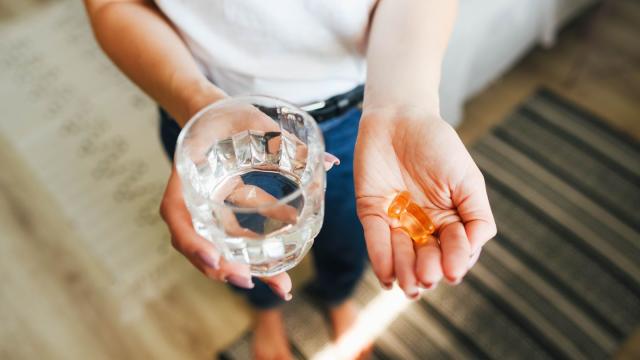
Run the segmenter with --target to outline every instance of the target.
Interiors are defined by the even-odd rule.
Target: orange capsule
[[[398,219],[400,223],[400,228],[404,230],[417,244],[423,244],[427,242],[430,236],[435,230],[435,226],[429,217],[421,207],[411,200],[410,195],[408,191],[403,191],[398,194],[391,203],[388,208],[388,214],[391,218]]]

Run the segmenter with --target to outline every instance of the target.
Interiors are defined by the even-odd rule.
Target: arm
[[[367,58],[368,67],[364,106],[364,113],[382,110],[412,109],[439,115],[439,103],[438,90],[440,79],[441,65],[455,18],[456,0],[380,0],[372,21]]]
[[[183,126],[189,118],[204,106],[224,96],[223,92],[210,83],[200,71],[186,46],[175,30],[155,6],[152,1],[138,0],[84,0],[96,39],[105,52],[122,71],[145,92],[164,108]]]
[[[225,97],[224,93],[209,82],[199,70],[193,58],[180,37],[151,1],[139,0],[85,0],[87,11],[97,40],[111,60],[136,84],[171,114],[183,126],[195,113],[208,104]],[[250,288],[254,286],[250,276],[248,267],[227,262],[211,244],[197,234],[191,223],[191,218],[183,199],[180,181],[174,166],[172,170],[162,202],[160,211],[171,233],[173,246],[206,276],[212,279],[230,282],[239,287]],[[265,280],[279,295],[286,299],[290,298],[291,281],[287,274],[281,274]]]
[[[362,223],[373,270],[384,287],[390,287],[395,278],[410,299],[419,296],[419,287],[432,288],[444,277],[451,283],[458,283],[476,260],[483,244],[495,235],[496,229],[487,196],[483,177],[454,130],[440,118],[438,91],[441,64],[452,27],[455,13],[455,0],[380,0],[372,21],[369,48],[367,54],[368,70],[363,111],[355,152],[354,169],[358,215]],[[436,224],[435,237],[425,245],[416,246],[403,231],[398,229],[399,224],[386,215],[386,209],[394,195],[407,189],[415,200],[426,212]]]

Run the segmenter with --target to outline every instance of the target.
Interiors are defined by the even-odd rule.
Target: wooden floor
[[[538,87],[547,87],[607,120],[613,125],[636,138],[640,138],[640,47],[637,40],[640,35],[640,3],[632,0],[612,0],[605,8],[591,10],[567,26],[551,49],[536,48],[521,61],[516,67],[468,102],[463,122],[458,131],[465,143],[470,143],[485,133],[493,125],[503,119],[523,100]]]
[[[0,146],[0,163],[13,171],[0,171],[0,316],[0,359],[58,358],[63,359],[139,359],[143,358],[192,359],[209,359],[250,324],[250,310],[220,284],[211,284],[194,271],[192,277],[174,287],[161,298],[150,302],[135,322],[122,321],[116,305],[117,301],[100,282],[100,275],[93,267],[90,255],[73,246],[74,233],[70,224],[54,221],[48,213],[56,210],[48,206],[47,195],[35,187],[30,187],[20,162],[7,146]],[[459,130],[464,141],[469,144],[485,133],[539,86],[546,86],[608,120],[615,126],[640,139],[640,48],[637,44],[640,37],[640,4],[633,0],[612,1],[612,6],[601,13],[590,12],[563,32],[552,49],[536,49],[522,60],[515,68],[469,102],[464,121]],[[0,0],[0,22],[21,16],[47,0]],[[308,277],[304,266],[299,271],[298,279]],[[626,355],[638,350],[629,343]]]

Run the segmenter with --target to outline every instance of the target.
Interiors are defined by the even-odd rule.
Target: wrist
[[[437,92],[431,93],[425,91],[405,92],[402,94],[397,94],[393,92],[379,92],[377,88],[371,86],[365,89],[365,97],[363,105],[363,118],[387,118],[391,119],[411,117],[412,118],[440,118],[439,96]]]
[[[395,104],[393,105],[363,107],[362,119],[361,121],[366,123],[370,121],[381,122],[393,122],[411,120],[416,120],[425,122],[442,120],[441,119],[438,106],[432,106],[403,104],[401,105]]]
[[[186,85],[181,92],[185,100],[184,101],[183,113],[181,117],[176,119],[181,127],[185,125],[187,121],[191,119],[194,115],[202,109],[210,104],[227,97],[225,93],[207,80],[205,78],[204,81],[199,81]]]

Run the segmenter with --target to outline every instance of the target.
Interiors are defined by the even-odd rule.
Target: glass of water
[[[247,264],[254,276],[270,276],[288,270],[297,264],[309,250],[322,225],[324,210],[325,173],[324,166],[324,144],[321,131],[311,116],[291,104],[274,98],[259,96],[248,96],[222,100],[203,109],[188,122],[179,136],[175,155],[177,170],[181,179],[184,199],[192,217],[193,226],[200,235],[213,243],[228,261]]]

